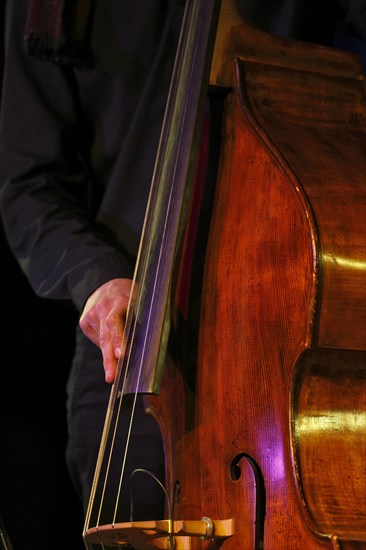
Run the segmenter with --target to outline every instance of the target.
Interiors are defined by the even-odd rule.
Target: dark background
[[[14,550],[84,549],[82,535],[83,517],[81,505],[72,486],[65,463],[65,448],[67,433],[65,404],[66,400],[65,387],[71,363],[74,343],[74,327],[77,321],[76,311],[70,306],[36,297],[8,248],[0,221],[0,296],[1,328],[0,334],[1,358],[0,399],[0,512],[3,527],[6,531]],[[1,43],[0,56],[0,76],[2,76],[4,44],[3,39],[3,24],[5,13],[5,0],[0,0]]]

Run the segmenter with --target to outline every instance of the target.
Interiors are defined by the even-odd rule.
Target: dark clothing
[[[98,349],[79,332],[76,345],[76,351],[70,378],[68,384],[68,418],[69,434],[67,446],[67,463],[77,491],[83,501],[84,511],[88,502],[89,492],[93,479],[96,462],[110,390],[110,386],[105,383],[103,369]],[[143,412],[143,403],[139,399],[134,421],[128,455],[128,461],[125,473],[121,504],[124,519],[129,518],[130,474],[134,468],[144,468],[154,473],[160,480],[164,482],[164,459],[160,434],[154,420]],[[135,494],[135,519],[159,519],[163,518],[164,496],[157,484],[148,479],[144,478],[142,487],[137,484]],[[116,448],[120,448],[122,458],[129,417],[129,407],[122,413],[118,428]],[[119,464],[115,470],[111,469],[110,477],[119,475],[120,469]],[[117,481],[114,486],[119,486]]]
[[[257,26],[267,32],[305,41],[332,46],[337,38],[336,34],[338,25],[342,27],[342,32],[352,36],[362,41],[366,41],[366,0],[244,0],[241,4],[242,12],[248,22]]]
[[[25,0],[17,0],[12,10],[8,38],[3,94],[0,145],[1,214],[12,249],[36,293],[45,298],[71,300],[80,312],[88,296],[101,284],[116,277],[132,277],[152,174],[184,6],[179,0],[96,0],[91,19],[90,47],[93,63],[79,67],[48,62],[29,55],[23,46],[28,4]],[[78,492],[86,505],[94,472],[99,444],[111,386],[105,383],[100,350],[78,331],[76,352],[68,385],[68,420],[69,436],[67,452],[68,465]],[[137,454],[135,465],[150,469],[162,479],[163,455],[160,436],[153,420],[144,414],[140,403],[136,417],[130,455]],[[162,517],[161,490],[150,499],[136,501],[136,517]]]
[[[34,58],[25,53],[23,43],[27,2],[18,0],[13,11],[6,64],[0,151],[1,213],[12,249],[37,294],[46,298],[71,299],[80,311],[90,293],[103,283],[113,278],[132,276],[153,168],[183,8],[180,2],[165,0],[105,0],[96,2],[91,31],[91,48],[95,66],[73,69]]]

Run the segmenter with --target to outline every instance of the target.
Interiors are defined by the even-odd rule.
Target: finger
[[[103,360],[103,364],[105,372],[105,380],[110,383],[114,381],[116,370],[116,366],[118,357],[116,357],[113,342],[113,338],[106,323],[101,319],[97,322],[88,322],[87,317],[80,321],[80,326],[84,334],[96,345],[101,349]]]
[[[103,360],[103,364],[105,372],[105,380],[109,383],[113,383],[115,377],[117,365],[117,359],[115,355],[115,351],[113,342],[113,338],[108,326],[105,321],[101,321],[99,331],[99,346],[102,352]]]
[[[124,340],[123,341],[118,344],[120,345],[115,345],[114,348],[114,353],[117,360],[121,359],[125,356],[126,350],[126,344]]]
[[[122,358],[125,352],[125,336],[124,332],[125,326],[125,312],[114,308],[107,317],[107,325],[112,339],[114,352],[116,359]]]
[[[90,323],[80,323],[80,326],[85,336],[96,345],[99,346],[99,323],[92,323],[88,322]]]
[[[79,325],[82,331],[87,338],[91,340],[94,344],[99,345],[99,319],[95,314],[94,310],[85,310],[82,314],[79,320]]]

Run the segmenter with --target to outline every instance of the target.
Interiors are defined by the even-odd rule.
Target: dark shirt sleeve
[[[80,311],[88,297],[100,284],[117,277],[132,277],[133,269],[131,263],[117,242],[95,220],[90,199],[94,182],[87,168],[83,154],[83,141],[85,131],[74,91],[71,70],[30,56],[24,51],[23,36],[26,13],[26,1],[17,0],[16,7],[10,17],[2,99],[0,138],[0,208],[5,230],[12,250],[37,295],[47,298],[66,300],[71,300]]]

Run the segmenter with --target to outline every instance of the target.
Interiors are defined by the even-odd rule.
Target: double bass
[[[126,320],[127,352],[120,365],[111,396],[83,536],[87,548],[185,549],[354,550],[366,548],[365,412],[366,334],[366,113],[365,78],[359,58],[349,53],[269,35],[247,25],[229,0],[197,2],[187,2],[186,44],[197,62],[197,43],[205,43],[200,71],[187,69],[186,89],[199,81],[194,99],[181,96],[182,87],[178,79],[173,106],[166,116],[156,169],[160,185],[153,183],[136,272],[137,300]],[[165,480],[158,480],[167,497],[166,518],[121,522],[118,517],[118,491],[115,511],[109,518],[103,514],[103,500],[113,448],[114,423],[120,421],[119,405],[124,394],[145,393],[146,412],[158,420],[164,443],[166,467]],[[188,113],[191,124],[177,135],[177,122]],[[176,63],[177,74],[186,72],[185,52]],[[208,115],[203,98],[209,88],[210,105]],[[171,174],[179,174],[177,186],[170,179]]]

